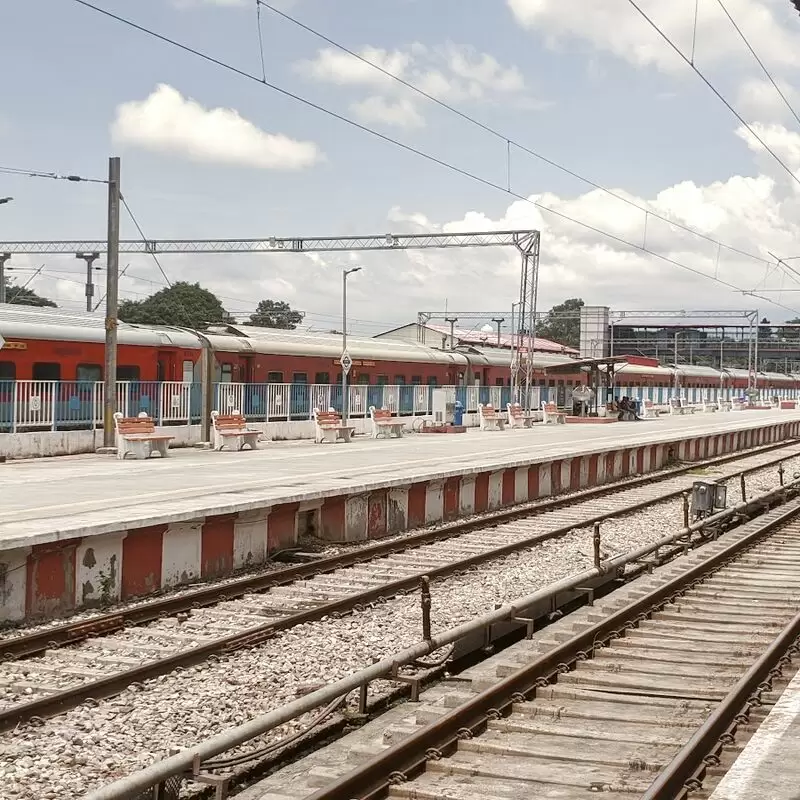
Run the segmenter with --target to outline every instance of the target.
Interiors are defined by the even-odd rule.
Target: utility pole
[[[450,324],[450,349],[453,350],[455,349],[454,344],[454,327],[459,318],[453,317],[445,317],[445,321]]]
[[[497,346],[500,347],[501,343],[501,326],[504,321],[504,318],[492,318],[492,322],[496,323],[497,327]]]
[[[104,448],[114,448],[114,416],[116,405],[118,298],[120,191],[120,157],[111,157],[109,161],[108,200],[107,264],[106,307],[105,329],[106,333],[105,350],[104,393]]]
[[[11,259],[11,253],[3,252],[5,253],[0,254],[0,304],[4,304],[6,301],[5,266],[5,262]]]
[[[90,313],[93,309],[94,285],[93,280],[93,264],[95,260],[99,258],[99,253],[95,252],[91,253],[76,253],[76,258],[86,261],[86,284],[85,288],[86,302],[86,311]]]
[[[340,359],[340,363],[342,370],[342,426],[347,424],[349,409],[349,400],[347,382],[348,374],[352,364],[352,360],[347,350],[347,279],[349,275],[360,270],[361,266],[342,270],[342,355]]]

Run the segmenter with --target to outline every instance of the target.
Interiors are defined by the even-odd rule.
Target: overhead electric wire
[[[460,175],[524,201],[559,218],[570,222],[625,246],[702,277],[716,282],[736,292],[744,291],[739,287],[722,279],[706,273],[616,235],[551,208],[494,182],[362,124],[348,117],[290,91],[201,51],[177,41],[85,0],[73,0],[73,2],[132,28],[239,76],[260,84],[282,95],[396,147]],[[793,313],[800,313],[796,310],[762,296],[763,300]]]
[[[774,88],[796,120],[800,125],[800,117],[772,76],[770,72],[766,67],[751,45],[748,39],[738,25],[722,0],[717,0],[717,2],[740,37]]]
[[[0,173],[20,176],[45,178],[57,180],[64,180],[72,182],[87,182],[107,184],[107,180],[88,178],[73,174],[62,174],[50,171],[34,170],[12,167],[0,166]]]
[[[726,107],[786,172],[800,186],[800,178],[791,169],[763,140],[745,120],[733,106],[695,65],[653,21],[640,7],[635,0],[627,0],[634,8],[671,48],[696,74],[712,92]]]
[[[264,7],[314,36],[356,59],[421,96],[504,142],[511,145],[556,169],[637,209],[642,212],[735,253],[766,263],[772,263],[762,257],[725,243],[638,203],[559,163],[545,156],[461,110],[449,103],[438,98],[416,85],[363,56],[285,12],[273,6],[264,0],[256,0],[257,5]]]
[[[147,242],[148,240],[126,200],[124,196],[120,192],[120,199],[129,216],[137,230],[143,242]],[[166,282],[168,287],[172,288],[172,282],[170,281],[159,260],[156,253],[149,249],[149,254],[151,255],[163,277]]]

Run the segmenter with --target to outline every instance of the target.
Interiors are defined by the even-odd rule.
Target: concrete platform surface
[[[800,673],[797,673],[773,708],[712,794],[710,800],[800,800]]]
[[[455,436],[426,436],[410,434],[399,440],[355,439],[351,444],[321,445],[305,442],[263,442],[258,452],[175,450],[167,460],[121,461],[112,456],[87,455],[5,463],[0,466],[0,551],[77,536],[94,535],[140,526],[168,523],[209,515],[231,514],[283,503],[302,502],[340,494],[369,491],[421,481],[428,481],[609,450],[747,430],[781,422],[798,422],[800,413],[793,411],[752,411],[674,417],[598,426],[539,425],[532,429],[485,432],[474,430]]]

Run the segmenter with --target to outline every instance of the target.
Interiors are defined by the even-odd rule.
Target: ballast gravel
[[[28,726],[0,736],[0,780],[4,799],[57,800],[75,797],[291,701],[311,689],[336,680],[421,640],[421,613],[416,592],[337,620],[329,619],[303,625],[279,635],[262,646],[145,682],[95,706],[85,705],[36,727]],[[432,583],[432,625],[435,633],[446,629],[591,566],[593,550],[591,529],[582,529],[487,564],[467,574]],[[679,498],[629,516],[607,521],[602,528],[602,550],[607,555],[619,554],[657,540],[681,527],[683,506]],[[747,477],[748,496],[776,486],[775,469]],[[249,742],[248,750],[304,727],[308,720],[298,719],[262,739]],[[786,462],[787,478],[800,468],[800,459]],[[387,690],[378,682],[371,687],[373,693]],[[715,472],[709,469],[703,474],[714,478]]]

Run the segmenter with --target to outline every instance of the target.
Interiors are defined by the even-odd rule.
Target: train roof
[[[633,376],[644,375],[660,377],[667,379],[674,377],[674,373],[672,369],[662,366],[655,366],[626,362],[622,362],[615,367],[614,372],[615,376]],[[604,364],[599,367],[602,372],[606,372],[607,368]]]
[[[479,365],[494,366],[510,368],[513,354],[510,350],[493,347],[484,348],[474,347],[461,347],[457,352],[463,353],[473,366]],[[562,355],[548,353],[534,352],[533,361],[534,368],[541,369],[552,367],[569,365],[575,360]],[[574,371],[579,372],[580,368],[576,363]]]
[[[338,334],[264,328],[231,324],[223,327],[213,327],[205,334],[214,349],[225,352],[252,353],[279,355],[314,356],[337,360],[341,357],[342,337]],[[445,364],[453,364],[466,367],[467,361],[463,354],[456,351],[440,351],[427,346],[406,341],[356,337],[347,336],[347,349],[353,360],[395,361]]]
[[[104,315],[58,309],[34,307],[3,303],[0,307],[0,334],[5,340],[20,339],[94,342],[105,342],[105,320]],[[152,346],[173,346],[187,348],[200,348],[200,342],[196,335],[184,329],[168,326],[147,326],[130,324],[120,321],[118,325],[118,342],[122,344]]]
[[[711,367],[685,364],[674,364],[670,366],[677,371],[680,376],[694,378],[710,378],[718,380],[723,377],[720,371]]]

